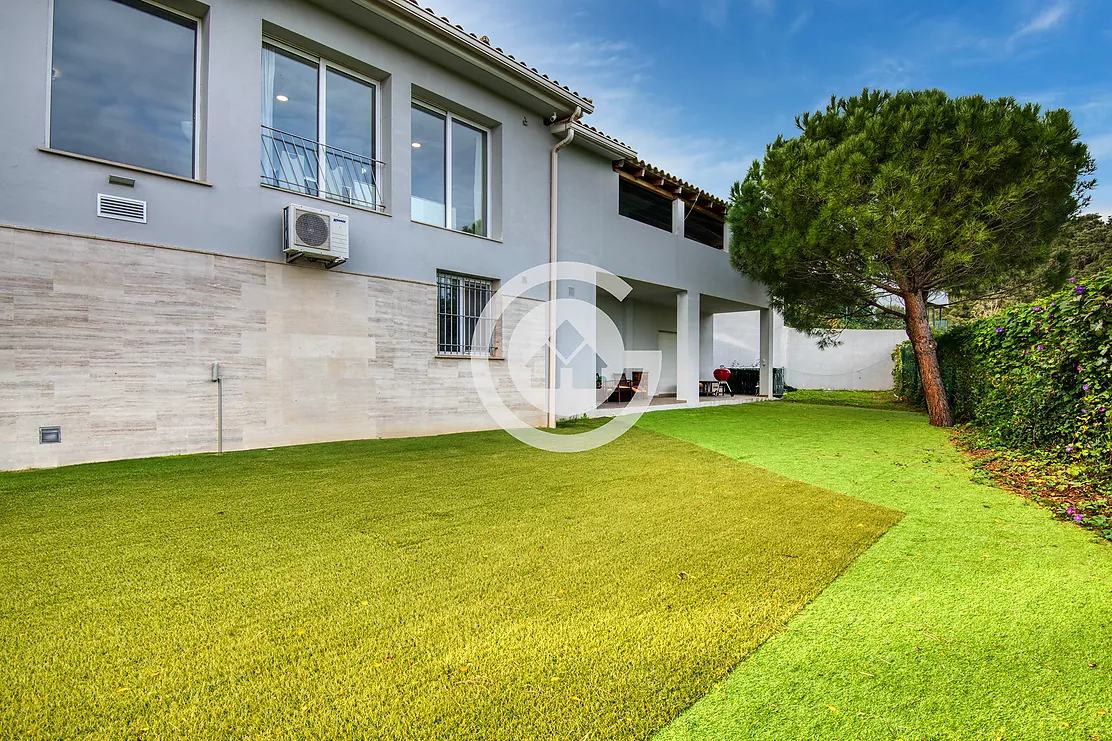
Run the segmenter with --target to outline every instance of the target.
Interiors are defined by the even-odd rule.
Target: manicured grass
[[[783,398],[784,402],[841,406],[846,406],[899,411],[918,411],[905,402],[898,400],[893,391],[834,391],[812,390],[799,390],[785,393]]]
[[[1112,546],[1020,498],[971,480],[968,462],[954,449],[945,431],[929,427],[924,416],[825,406],[767,403],[645,415],[640,424],[786,475],[907,512],[906,516],[780,633],[741,664],[730,677],[657,737],[662,741],[704,739],[1112,739]]]
[[[127,462],[0,476],[0,737],[117,739],[310,738],[458,739],[644,739],[686,708],[809,601],[900,516],[896,512],[787,479],[675,439],[636,429],[602,450],[573,456],[539,453],[500,433],[327,445],[226,455]]]

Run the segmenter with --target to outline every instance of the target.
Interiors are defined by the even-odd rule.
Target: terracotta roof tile
[[[601,137],[628,149],[633,149],[629,145],[622,141],[601,131],[593,126],[580,121],[579,124]]]
[[[681,187],[684,191],[697,193],[699,198],[704,198],[710,201],[720,208],[728,209],[730,204],[721,198],[673,175],[643,160],[638,160],[634,162],[627,162],[620,168],[616,162],[615,169],[643,169],[644,173],[663,180],[673,187]]]
[[[513,55],[506,52],[500,47],[493,46],[487,36],[477,36],[473,33],[467,31],[460,24],[453,24],[446,16],[439,16],[430,8],[425,7],[424,12],[489,47],[502,56],[537,76],[558,86],[565,91],[594,105],[593,99],[584,96],[565,85],[561,85],[558,81],[517,59]],[[728,207],[728,203],[720,198],[672,175],[640,159],[636,164],[657,176],[669,180],[686,189],[698,192],[701,196],[713,201],[724,207]],[[584,126],[596,134],[623,147],[631,148],[628,144],[603,132],[595,127],[579,122]],[[418,0],[408,0],[413,6],[422,8]]]

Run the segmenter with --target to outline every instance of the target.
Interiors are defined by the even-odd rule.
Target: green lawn
[[[645,739],[693,703],[766,638],[779,630],[900,516],[896,512],[788,479],[672,438],[637,429],[599,451],[573,456],[539,453],[500,433],[328,445],[214,456],[139,461],[0,475],[0,738],[170,739],[261,738],[507,739]],[[767,405],[771,409],[707,417],[726,441],[757,420],[753,446],[790,449],[805,407]],[[1071,561],[1073,594],[1091,594],[1084,563]],[[1061,555],[1075,556],[1081,537],[1047,530],[1074,547]],[[1079,642],[1098,627],[1091,623],[1070,636]],[[771,423],[783,408],[785,427]]]
[[[834,391],[812,390],[799,390],[785,393],[783,398],[784,402],[826,405],[846,406],[899,411],[917,411],[905,402],[899,401],[892,391]]]
[[[1055,521],[1048,512],[1004,491],[972,482],[966,460],[953,448],[945,431],[929,427],[922,415],[798,404],[769,403],[645,415],[642,425],[788,476],[906,512],[906,516],[779,634],[742,663],[730,677],[661,734],[657,741],[740,739],[1080,739],[1112,739],[1112,547],[1072,524]]]

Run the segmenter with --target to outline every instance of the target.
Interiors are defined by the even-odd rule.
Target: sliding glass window
[[[190,178],[195,177],[195,123],[198,20],[136,0],[54,0],[49,121],[49,146],[54,149]]]
[[[412,183],[411,214],[413,220],[482,236],[489,236],[488,211],[488,131],[453,115],[419,103],[414,103],[412,109]]]
[[[263,42],[261,109],[262,131],[261,174],[263,184],[303,194],[374,209],[383,208],[378,186],[381,162],[375,159],[376,88],[373,82],[318,58],[270,40]]]

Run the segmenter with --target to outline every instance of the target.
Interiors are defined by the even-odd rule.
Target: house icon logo
[[[586,339],[580,334],[571,321],[565,320],[560,324],[554,337],[549,339],[549,345],[555,353],[558,367],[571,367],[572,362],[579,353],[585,349],[591,350]]]
[[[499,362],[504,364],[512,384],[495,382],[490,356],[476,353],[471,356],[472,378],[483,405],[498,425],[526,444],[551,452],[583,452],[611,442],[633,426],[653,400],[663,360],[660,351],[627,351],[622,335],[610,317],[595,305],[595,297],[604,291],[621,302],[633,289],[618,276],[592,265],[574,262],[538,265],[504,282],[484,310],[480,327],[499,327],[505,341]],[[635,369],[638,377],[648,379],[612,418],[598,427],[579,434],[561,434],[529,424],[517,411],[525,407],[564,419],[591,414],[608,400],[596,381],[605,377],[625,377],[625,371]],[[557,300],[542,303],[539,299],[556,277]],[[478,336],[473,347],[485,347]]]

